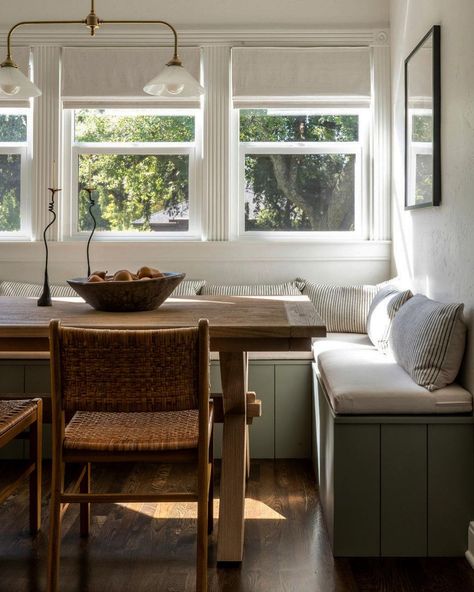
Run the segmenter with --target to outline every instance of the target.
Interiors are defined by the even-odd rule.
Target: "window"
[[[363,184],[366,180],[368,121],[367,109],[321,110],[239,109],[240,156],[239,161],[239,234],[249,236],[279,235],[285,233],[305,235],[309,233],[349,233],[353,236],[363,236],[363,211],[365,203]]]
[[[140,237],[178,236],[196,231],[197,217],[194,196],[194,176],[196,141],[196,119],[194,110],[180,111],[96,109],[77,109],[68,111],[70,120],[68,124],[71,135],[71,167],[71,185],[72,205],[70,215],[70,236],[86,234],[91,230],[93,222],[89,214],[89,202],[86,187],[94,187],[93,197],[95,204],[93,211],[97,221],[97,233],[103,236]]]
[[[433,118],[431,109],[417,108],[419,109],[410,109],[410,116],[408,120],[409,129],[408,132],[411,139],[409,146],[410,154],[407,183],[408,185],[408,195],[414,196],[414,204],[431,203],[433,194]]]
[[[14,234],[23,235],[27,233],[28,222],[27,217],[26,183],[28,164],[28,109],[8,109],[0,108],[0,234],[8,234],[10,239]]]

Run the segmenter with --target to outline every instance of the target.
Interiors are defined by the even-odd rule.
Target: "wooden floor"
[[[474,573],[464,559],[407,559],[401,560],[351,559],[333,559],[327,537],[310,464],[303,461],[254,461],[248,485],[244,560],[241,567],[216,565],[216,530],[211,539],[209,570],[209,590],[215,592],[461,592],[474,591]],[[62,545],[61,576],[61,592],[186,592],[194,589],[195,534],[196,530],[195,513],[193,504],[128,504],[126,505],[94,505],[92,511],[93,520],[91,535],[87,541],[79,538],[78,509],[70,509],[65,516]],[[33,539],[28,535],[27,486],[11,497],[0,507],[0,592],[42,592],[45,588],[45,575],[49,492],[47,488],[49,473],[46,466],[43,526],[43,532]],[[153,489],[164,488],[172,477],[186,487],[189,477],[185,472],[171,473],[170,467],[129,465],[120,474],[115,467],[93,467],[94,490],[106,492],[119,488],[129,491],[144,491],[142,480]]]

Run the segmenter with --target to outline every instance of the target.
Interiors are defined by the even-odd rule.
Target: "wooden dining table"
[[[79,298],[56,298],[51,307],[38,307],[36,298],[16,297],[0,297],[0,352],[2,357],[43,356],[49,351],[48,325],[51,319],[60,319],[64,325],[85,327],[133,329],[195,326],[200,318],[209,319],[211,351],[219,352],[224,416],[217,558],[221,562],[241,562],[243,555],[247,441],[247,390],[248,352],[311,351],[311,338],[325,336],[326,331],[324,323],[306,296],[266,297],[191,296],[170,298],[156,310],[143,312],[121,313],[96,311]]]

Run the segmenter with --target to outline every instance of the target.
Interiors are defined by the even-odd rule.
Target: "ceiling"
[[[244,26],[255,28],[268,28],[272,27],[285,28],[298,27],[311,29],[328,28],[361,28],[387,26],[389,19],[389,0],[180,0],[160,2],[156,0],[136,0],[132,3],[128,0],[96,0],[96,14],[103,19],[164,19],[184,28],[213,28],[217,27],[236,28]],[[84,19],[89,10],[89,0],[16,0],[12,2],[3,1],[0,16],[0,28],[4,29],[21,20]]]

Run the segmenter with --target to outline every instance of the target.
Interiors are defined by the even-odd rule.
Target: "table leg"
[[[222,453],[222,468],[220,490],[220,501],[218,537],[217,560],[223,562],[242,562],[243,551],[245,495],[247,442],[246,437],[246,403],[247,381],[247,355],[242,352],[220,352],[220,359],[221,377],[223,393],[224,419]]]

